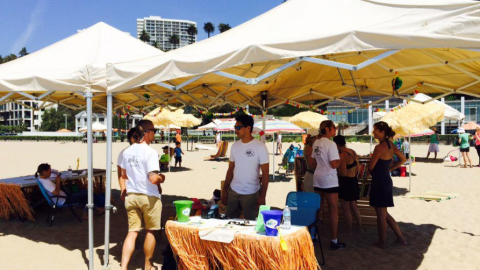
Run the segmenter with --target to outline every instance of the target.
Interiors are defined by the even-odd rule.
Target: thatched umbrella
[[[444,118],[445,107],[432,102],[432,103],[423,104],[411,103],[403,108],[386,114],[381,120],[389,124],[397,135],[406,136],[415,134],[419,134],[433,126]]]
[[[388,113],[380,120],[389,124],[398,136],[408,136],[410,142],[411,135],[420,134],[429,129],[429,127],[433,126],[444,118],[445,107],[440,104],[431,102],[426,104],[411,103],[401,109]],[[411,191],[411,160],[409,160],[409,191]]]
[[[70,133],[73,131],[66,129],[59,129],[61,130],[57,130],[56,132],[61,133]]]
[[[480,125],[476,124],[478,123],[473,122],[469,122],[465,124],[462,127],[463,129],[468,130],[476,130],[476,128],[480,127]]]
[[[325,120],[329,120],[326,116],[310,111],[306,111],[297,114],[290,118],[288,121],[298,126],[299,127],[306,129],[319,129],[320,123]]]

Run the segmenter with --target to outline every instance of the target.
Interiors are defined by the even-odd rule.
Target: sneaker
[[[331,242],[330,246],[330,250],[335,250],[344,249],[346,248],[346,244],[344,243],[342,243],[338,241],[336,244],[333,242]]]

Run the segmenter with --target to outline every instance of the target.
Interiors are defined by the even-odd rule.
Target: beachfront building
[[[143,30],[144,30],[149,34],[150,38],[150,43],[152,46],[156,40],[158,47],[163,51],[167,51],[185,46],[192,43],[195,43],[197,39],[197,35],[191,36],[187,33],[187,29],[192,25],[197,26],[196,22],[186,20],[170,19],[161,18],[160,16],[152,16],[141,19],[137,19],[137,38],[140,38]],[[170,37],[175,34],[179,37],[180,44],[176,45],[169,42]]]
[[[9,103],[0,105],[0,125],[12,126],[16,126],[25,125],[28,131],[33,131],[38,130],[41,125],[42,121],[42,117],[46,108],[38,109],[40,106],[44,105],[44,107],[53,108],[57,108],[59,105],[49,103],[43,104],[43,101],[37,101],[29,100],[27,101],[16,101],[16,103]]]

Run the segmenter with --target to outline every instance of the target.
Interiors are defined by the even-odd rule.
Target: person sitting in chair
[[[56,196],[58,195],[63,197],[57,198],[52,198],[52,202],[57,205],[62,205],[66,203],[78,203],[83,206],[83,215],[82,219],[88,219],[88,212],[86,207],[85,207],[88,201],[88,193],[85,189],[75,193],[67,195],[61,188],[60,182],[61,178],[61,174],[59,173],[56,175],[55,182],[49,179],[52,173],[51,165],[44,163],[39,165],[35,174],[35,177],[39,179],[40,182],[43,186],[49,196]],[[104,211],[97,208],[97,213],[102,215]]]

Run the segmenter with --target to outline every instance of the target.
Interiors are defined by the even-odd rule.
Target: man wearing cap
[[[128,224],[129,230],[124,242],[122,252],[121,269],[126,270],[131,257],[135,248],[135,242],[140,230],[146,229],[146,234],[144,243],[145,263],[144,269],[153,269],[152,259],[156,245],[155,232],[160,229],[161,212],[162,208],[160,197],[160,183],[165,182],[165,177],[160,172],[158,157],[158,153],[148,145],[155,139],[156,130],[150,120],[140,120],[136,127],[136,143],[132,145],[124,151],[121,167],[122,169],[122,177],[120,182],[121,192],[121,197],[125,202],[125,206],[128,216]]]
[[[239,218],[243,210],[244,218],[248,220],[255,220],[258,214],[258,209],[260,205],[264,205],[269,181],[269,155],[265,144],[253,138],[252,133],[254,122],[252,117],[248,115],[241,115],[236,117],[235,132],[239,140],[232,145],[230,152],[230,160],[224,187],[221,196],[222,203],[226,205],[226,216],[229,218]],[[262,171],[261,186],[259,181],[260,169]]]

